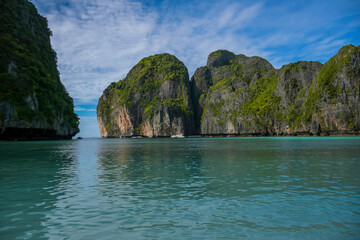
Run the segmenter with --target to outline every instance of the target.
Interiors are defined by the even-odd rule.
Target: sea
[[[281,239],[360,239],[360,137],[269,137],[222,138],[92,139],[57,141],[0,142],[0,239],[97,239]]]

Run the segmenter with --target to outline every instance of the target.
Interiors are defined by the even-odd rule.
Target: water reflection
[[[308,142],[301,140],[266,139],[191,139],[171,141],[162,139],[152,140],[133,140],[129,139],[104,141],[100,144],[98,155],[99,163],[99,192],[108,198],[110,205],[118,209],[126,219],[121,219],[128,228],[121,231],[137,229],[144,232],[148,228],[157,224],[162,228],[176,229],[184,234],[185,229],[191,229],[193,238],[204,229],[214,232],[232,230],[232,234],[224,234],[219,236],[233,236],[234,229],[244,236],[263,237],[264,232],[273,232],[275,236],[283,232],[291,232],[294,238],[304,237],[302,232],[306,231],[309,237],[316,232],[326,234],[329,228],[335,225],[340,229],[333,232],[333,237],[346,228],[355,229],[345,221],[357,222],[359,214],[353,211],[359,202],[359,176],[353,169],[360,169],[359,148],[353,146],[348,149],[346,141],[341,147],[335,140],[327,142],[322,139],[312,139]],[[127,232],[129,237],[139,236]],[[342,208],[336,207],[339,202],[343,204]],[[162,231],[153,231],[154,236]],[[207,237],[204,233],[197,236]],[[360,146],[358,140],[355,145]]]
[[[66,187],[70,184],[69,179],[76,179],[76,158],[74,152],[72,151],[73,147],[70,142],[24,142],[22,143],[0,143],[0,217],[1,215],[0,234],[2,239],[41,239],[45,238],[46,230],[44,229],[43,222],[48,220],[47,213],[56,207],[56,203],[64,196]]]
[[[322,149],[320,140],[320,147],[318,142],[304,143],[284,141],[258,140],[253,144],[252,140],[220,139],[216,141],[208,140],[181,140],[177,141],[159,140],[132,140],[127,139],[122,141],[100,142],[98,155],[100,171],[98,176],[101,184],[107,186],[110,193],[120,185],[128,185],[135,189],[136,194],[149,196],[148,192],[153,190],[155,196],[169,197],[193,197],[197,198],[206,197],[242,197],[267,192],[288,192],[292,189],[297,192],[301,191],[306,192],[314,188],[320,189],[332,184],[343,185],[348,181],[353,182],[354,178],[360,179],[351,166],[360,164],[350,159],[357,158],[358,149],[350,149],[345,152],[330,148]],[[183,190],[187,192],[186,196],[180,195]],[[168,194],[162,194],[162,190]]]
[[[104,145],[100,146],[98,155],[100,169],[99,176],[100,184],[108,187],[109,195],[113,195],[114,189],[118,189],[127,185],[131,194],[141,197],[147,197],[152,196],[156,197],[173,198],[175,194],[179,195],[183,188],[184,184],[193,184],[203,176],[201,164],[202,164],[202,150],[197,146],[192,146],[185,142],[154,140],[135,140],[127,139],[120,142],[115,140],[111,145],[107,142],[103,141]],[[154,190],[153,194],[148,194]]]
[[[178,238],[226,238],[230,239],[247,238],[251,239],[278,238],[302,239],[322,237],[337,239],[347,236],[358,236],[360,223],[360,174],[360,138],[345,138],[340,141],[335,138],[233,138],[215,139],[105,139],[59,142],[0,143],[0,196],[0,204],[1,222],[0,233],[4,238],[63,239],[113,239],[119,236],[125,239]]]

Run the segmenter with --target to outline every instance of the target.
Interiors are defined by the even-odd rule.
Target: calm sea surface
[[[180,139],[95,139],[71,141],[22,142],[0,142],[0,239],[204,239],[360,239],[360,137],[303,137],[283,138],[214,138]]]

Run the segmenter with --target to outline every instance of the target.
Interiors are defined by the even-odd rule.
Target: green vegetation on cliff
[[[324,65],[315,61],[301,61],[284,65],[281,69],[277,70],[266,60],[260,57],[248,57],[241,54],[237,55],[225,50],[218,50],[209,55],[206,66],[196,69],[189,87],[186,67],[173,56],[166,54],[155,55],[141,60],[129,73],[125,79],[117,83],[112,83],[104,92],[98,103],[98,113],[100,128],[104,127],[105,136],[130,136],[136,134],[151,136],[169,136],[171,131],[164,131],[160,134],[148,134],[152,131],[159,131],[175,123],[183,121],[175,118],[180,116],[187,121],[193,117],[195,130],[189,130],[189,134],[218,135],[232,134],[241,135],[291,135],[304,134],[315,135],[324,134],[359,133],[360,127],[359,91],[360,77],[360,48],[349,45],[344,47]],[[176,125],[175,129],[182,129],[185,125]],[[190,98],[194,107],[189,106]]]
[[[188,73],[186,68],[183,63],[179,61],[173,56],[169,54],[161,54],[153,56],[142,59],[128,74],[124,81],[119,81],[116,85],[120,99],[119,100],[121,105],[125,104],[130,108],[134,103],[134,94],[140,94],[140,101],[146,108],[157,103],[160,99],[157,100],[157,96],[154,96],[164,82],[169,81],[175,81],[181,84],[186,84],[188,80]],[[178,107],[183,108],[184,101],[177,101],[174,107]],[[149,102],[150,98],[153,99]]]
[[[275,94],[275,92],[278,82],[278,76],[274,74],[270,77],[263,77],[258,79],[250,86],[249,91],[249,100],[244,102],[242,109],[242,115],[246,115],[250,114],[256,116],[256,120],[261,124],[268,126],[270,120],[274,118],[278,114],[279,108],[280,97]]]
[[[359,113],[360,53],[359,48],[349,45],[344,47],[324,65],[318,62],[302,61],[285,65],[279,70],[275,70],[268,61],[259,57],[247,57],[241,54],[237,55],[225,50],[219,50],[210,54],[206,66],[198,69],[192,78],[194,99],[199,101],[194,102],[198,131],[203,134],[317,134],[324,132],[344,133],[358,131],[360,122]]]
[[[32,127],[32,122],[42,122],[50,127],[55,123],[56,119],[63,118],[63,124],[72,128],[77,129],[79,123],[78,118],[74,111],[73,101],[60,81],[59,74],[56,63],[57,59],[56,54],[50,44],[50,40],[51,32],[47,25],[47,20],[38,14],[36,9],[33,4],[26,0],[1,0],[0,3],[0,69],[0,102],[6,102],[15,108],[16,113],[12,120],[24,122],[30,127]]]
[[[193,104],[198,104],[199,112],[203,109],[201,118],[197,117],[201,121],[197,126],[207,129],[207,125],[212,125],[211,130],[220,135],[231,122],[235,129],[239,118],[244,120],[241,122],[245,125],[249,125],[254,121],[258,124],[266,127],[275,111],[278,113],[279,97],[274,93],[278,82],[276,73],[269,62],[259,57],[247,57],[244,55],[236,55],[228,51],[223,50],[219,50],[210,54],[207,63],[209,67],[210,77],[210,81],[207,81],[207,85],[208,91],[201,95],[201,101]],[[198,71],[191,80],[198,86],[204,85],[204,77]],[[200,129],[197,131],[206,131]]]
[[[309,90],[307,98],[305,102],[303,115],[301,116],[305,121],[306,123],[310,123],[312,120],[312,116],[315,111],[318,111],[318,106],[319,102],[324,101],[330,103],[335,104],[339,95],[345,90],[336,79],[342,73],[342,69],[348,66],[352,56],[357,53],[360,54],[360,46],[356,47],[352,45],[348,45],[341,48],[338,53],[327,62],[323,66],[316,75],[316,79],[312,83]],[[346,77],[351,77],[351,71],[360,67],[358,66],[353,66],[345,73]],[[359,72],[355,72],[355,78],[359,79]]]
[[[136,132],[140,131],[144,121],[150,121],[164,109],[177,116],[189,117],[193,114],[190,103],[188,71],[184,64],[175,57],[165,53],[144,58],[130,70],[125,79],[110,85],[99,100],[97,110],[98,114],[104,122],[107,132],[111,132],[116,126],[115,120],[113,114],[118,107],[123,107],[129,113]]]

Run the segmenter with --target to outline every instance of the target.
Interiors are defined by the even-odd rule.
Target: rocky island
[[[29,140],[52,139],[71,139],[79,130],[79,120],[74,111],[73,101],[60,80],[57,64],[56,52],[52,49],[50,42],[51,31],[48,27],[46,18],[39,15],[34,5],[26,0],[1,1],[0,28],[0,140]]]
[[[102,137],[128,137],[137,135],[151,137],[169,137],[175,134],[212,136],[231,135],[239,136],[300,135],[327,135],[360,134],[360,46],[347,45],[340,49],[338,53],[323,65],[319,62],[301,61],[282,66],[280,69],[275,69],[267,60],[260,57],[248,57],[242,54],[238,55],[226,50],[218,50],[209,55],[206,66],[198,68],[189,82],[187,68],[175,57],[168,54],[162,54],[144,58],[132,69],[124,80],[111,84],[104,92],[99,100],[97,115]]]
[[[97,108],[97,115],[100,131],[102,137],[129,137],[133,136],[162,137],[188,135],[194,132],[192,104],[190,97],[190,88],[189,75],[187,69],[184,64],[175,57],[169,54],[160,54],[142,59],[138,64],[131,69],[124,80],[109,85],[99,100]]]

